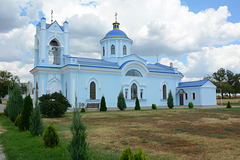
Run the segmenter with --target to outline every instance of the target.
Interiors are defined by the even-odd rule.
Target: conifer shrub
[[[157,108],[156,104],[152,104],[152,109],[157,109]]]
[[[75,108],[73,114],[73,121],[71,126],[71,130],[72,134],[73,134],[72,139],[68,147],[68,151],[69,151],[71,156],[73,160],[85,160],[89,159],[88,150],[88,144],[86,141],[87,134],[86,131],[86,127],[83,122],[82,120],[82,116],[77,108]]]
[[[122,153],[122,154],[119,158],[119,160],[149,160],[151,159],[147,158],[145,154],[143,154],[141,147],[139,148],[137,153],[133,154],[132,150],[131,149],[129,145],[128,147],[126,147]]]
[[[133,152],[132,151],[129,145],[128,147],[126,147],[119,158],[119,160],[134,160]]]
[[[59,141],[59,137],[56,129],[54,128],[53,123],[50,123],[50,124],[47,128],[44,134],[43,140],[46,147],[53,147],[58,145]]]
[[[68,107],[72,107],[71,106],[67,99],[61,94],[63,93],[54,92],[56,93],[42,95],[39,99],[39,103],[41,112],[43,116],[50,117],[60,117],[66,112]]]
[[[6,107],[4,111],[5,115],[9,117],[12,122],[15,122],[15,120],[19,113],[21,113],[22,105],[23,105],[23,101],[22,94],[20,88],[18,84],[14,84],[13,90],[11,91],[10,92]]]
[[[232,108],[232,106],[229,100],[226,107],[227,108]]]
[[[41,116],[40,108],[39,104],[36,103],[35,108],[34,108],[30,117],[30,125],[29,129],[32,136],[41,136],[44,130],[42,121]]]
[[[134,154],[134,160],[149,160],[151,159],[147,158],[145,154],[143,154],[141,147],[138,149],[138,152]]]
[[[127,108],[125,100],[123,93],[123,91],[121,90],[118,96],[117,106],[121,111],[126,109]]]
[[[100,106],[100,111],[107,111],[106,103],[105,98],[106,97],[102,96]]]
[[[141,109],[140,106],[139,100],[137,96],[136,98],[135,103],[135,110],[140,110]]]
[[[191,110],[194,106],[192,102],[189,102],[188,105],[188,106]]]
[[[168,95],[167,104],[170,109],[174,107],[173,98],[171,90],[170,90]]]
[[[81,108],[80,112],[82,113],[86,112],[86,109],[85,108]]]
[[[16,118],[14,123],[16,127],[18,127],[20,123],[21,117],[21,113],[19,114],[18,115]]]
[[[22,112],[21,115],[21,119],[19,124],[19,128],[22,132],[23,131],[29,130],[30,118],[33,108],[33,105],[32,100],[29,94],[28,96],[26,96],[23,102]]]

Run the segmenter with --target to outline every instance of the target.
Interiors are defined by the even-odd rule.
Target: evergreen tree
[[[15,122],[15,120],[19,113],[21,113],[21,109],[23,104],[23,99],[22,97],[20,88],[18,84],[14,84],[13,90],[10,92],[9,97],[7,104],[7,105],[4,111],[7,116],[9,117],[12,122]]]
[[[87,152],[88,148],[88,143],[86,142],[87,132],[86,134],[86,129],[85,125],[84,125],[82,120],[82,116],[79,111],[78,108],[75,108],[73,114],[73,120],[72,124],[71,129],[73,136],[69,146],[68,147],[68,151],[69,151],[71,156],[73,160],[85,160],[89,159],[89,156]]]
[[[28,96],[26,96],[23,102],[23,104],[21,116],[19,127],[20,130],[23,131],[29,130],[30,117],[33,109],[33,105],[32,100],[29,94]]]
[[[100,106],[100,111],[107,111],[106,103],[105,98],[106,97],[102,96]]]
[[[135,110],[140,110],[141,108],[140,109],[140,104],[138,98],[139,97],[136,97],[135,104]]]
[[[54,147],[58,145],[59,141],[59,137],[57,131],[53,125],[53,123],[50,123],[50,124],[47,128],[44,134],[43,140],[46,147]]]
[[[123,91],[121,90],[118,97],[117,107],[121,110],[125,110],[127,108],[125,100],[123,93]]]
[[[38,105],[36,100],[35,108],[34,108],[30,118],[30,127],[29,129],[32,136],[38,136],[42,135],[42,134],[44,130],[42,121],[41,117],[41,113],[39,103]]]
[[[169,108],[173,108],[174,107],[173,98],[171,90],[170,90],[168,95],[167,104]]]

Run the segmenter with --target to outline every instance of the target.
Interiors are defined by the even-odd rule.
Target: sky
[[[33,81],[33,77],[29,71],[33,68],[34,54],[34,36],[36,32],[36,25],[42,17],[46,18],[49,24],[51,20],[51,10],[53,10],[53,19],[62,25],[65,20],[69,22],[70,42],[70,55],[73,56],[95,58],[101,58],[101,47],[99,42],[112,28],[112,24],[115,19],[115,12],[118,12],[118,22],[120,22],[120,29],[124,31],[133,41],[133,45],[132,52],[137,54],[147,59],[149,63],[156,63],[157,59],[155,55],[159,55],[159,62],[169,66],[170,62],[184,74],[183,81],[200,80],[205,76],[211,74],[221,68],[229,69],[235,73],[240,73],[240,13],[239,8],[240,4],[240,0],[97,0],[93,1],[87,0],[21,0],[0,0],[0,70],[6,70],[20,77],[21,82]]]

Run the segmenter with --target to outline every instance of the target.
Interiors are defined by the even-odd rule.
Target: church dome
[[[120,37],[129,38],[127,36],[123,31],[115,29],[116,30],[112,29],[114,30],[109,31],[104,38],[116,37]]]

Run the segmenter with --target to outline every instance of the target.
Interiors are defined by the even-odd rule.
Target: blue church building
[[[133,42],[124,32],[119,29],[120,24],[116,20],[113,24],[113,29],[106,34],[100,41],[101,49],[101,59],[86,58],[76,57],[72,57],[69,52],[70,44],[69,37],[68,22],[65,21],[62,26],[55,21],[50,24],[46,24],[46,19],[43,17],[36,27],[35,44],[34,67],[30,72],[34,77],[34,87],[39,97],[44,94],[52,93],[61,91],[73,106],[75,105],[75,96],[78,103],[84,103],[87,108],[95,108],[99,107],[101,96],[105,96],[107,107],[116,107],[118,94],[122,90],[128,107],[133,107],[135,104],[135,98],[138,97],[141,106],[150,106],[155,103],[158,106],[167,106],[168,93],[171,91],[174,99],[174,105],[187,105],[189,101],[196,105],[200,106],[209,105],[216,105],[216,86],[207,80],[186,82],[180,82],[184,75],[170,64],[169,66],[163,65],[158,62],[154,64],[150,64],[144,59],[131,51]]]

